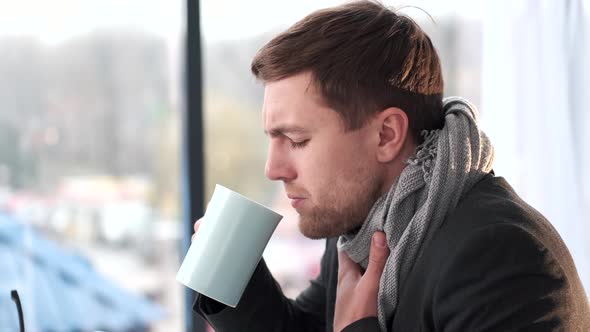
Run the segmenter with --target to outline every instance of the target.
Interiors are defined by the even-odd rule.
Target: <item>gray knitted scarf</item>
[[[415,262],[422,246],[442,224],[447,214],[455,208],[458,202],[466,192],[486,174],[491,171],[494,154],[493,148],[488,138],[479,128],[477,124],[478,110],[467,100],[456,97],[444,99],[445,122],[442,129],[422,133],[426,139],[416,150],[416,155],[408,160],[407,165],[389,191],[377,200],[357,234],[345,234],[339,238],[338,245],[339,250],[345,250],[352,260],[367,268],[372,233],[384,230],[390,250],[390,254],[381,277],[378,298],[378,317],[382,332],[387,330],[394,316],[398,300],[399,288]]]

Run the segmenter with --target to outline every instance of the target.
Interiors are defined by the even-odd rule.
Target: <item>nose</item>
[[[279,142],[270,141],[269,148],[265,169],[265,176],[269,179],[275,181],[279,180],[281,181],[288,182],[293,180],[298,176],[291,160],[288,151],[282,148]]]

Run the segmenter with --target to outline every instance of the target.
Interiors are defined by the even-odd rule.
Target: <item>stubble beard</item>
[[[310,211],[299,215],[299,228],[301,233],[305,236],[312,239],[317,239],[335,237],[342,235],[360,227],[364,222],[370,210],[381,194],[381,189],[384,181],[379,177],[375,176],[361,184],[354,190],[335,187],[326,196],[321,206],[317,205],[313,206]]]

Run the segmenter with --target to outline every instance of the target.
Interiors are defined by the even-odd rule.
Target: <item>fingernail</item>
[[[383,234],[383,237],[376,234],[374,235],[373,236],[373,240],[376,246],[380,248],[384,248],[387,246],[386,242],[386,238]]]

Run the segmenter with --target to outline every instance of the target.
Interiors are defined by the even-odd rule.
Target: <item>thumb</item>
[[[374,285],[378,288],[381,276],[383,272],[386,263],[389,256],[390,251],[388,247],[386,238],[385,233],[381,232],[375,232],[372,237],[370,252],[369,257],[369,262],[367,268],[363,277],[370,285]]]

